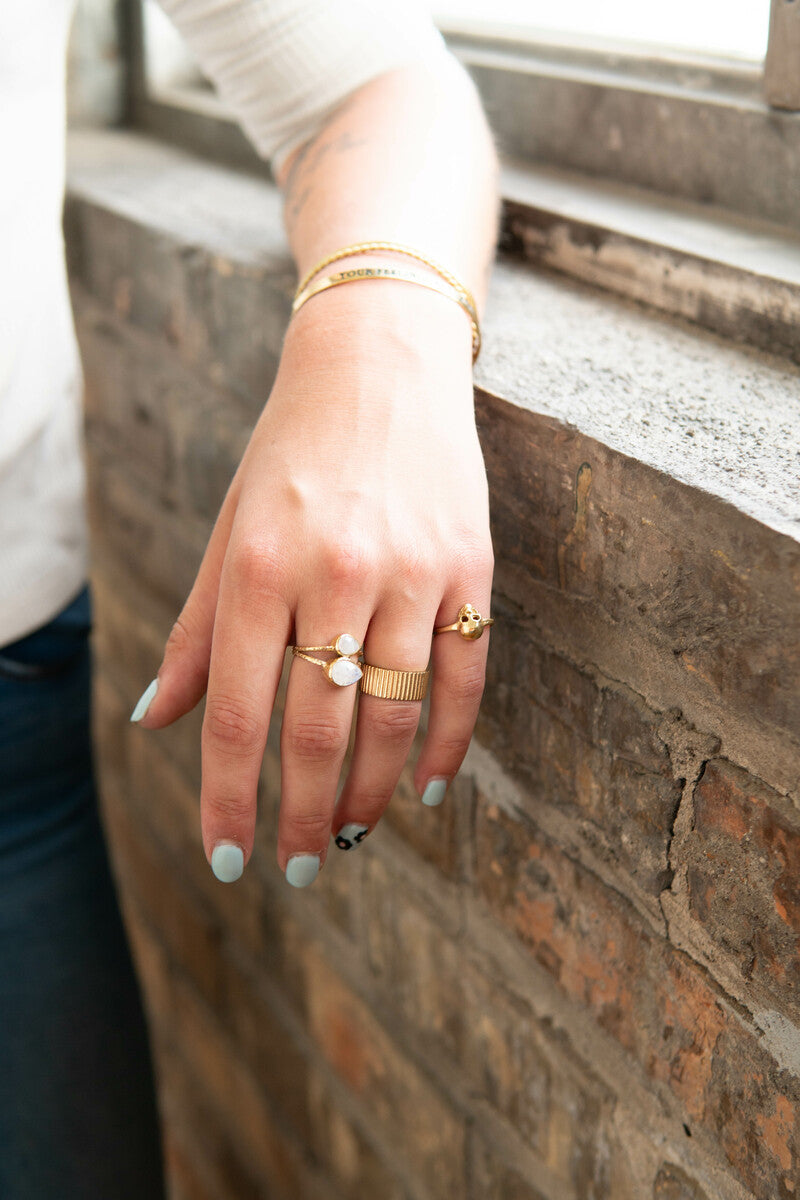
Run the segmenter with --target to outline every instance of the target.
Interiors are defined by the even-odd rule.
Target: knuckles
[[[318,553],[316,572],[319,578],[325,581],[326,586],[338,592],[361,592],[375,583],[380,573],[380,552],[378,547],[370,545],[366,540],[359,540],[341,533],[325,539]]]
[[[332,810],[310,810],[293,812],[287,823],[288,829],[281,831],[283,836],[287,836],[293,841],[297,841],[300,846],[316,845],[319,841],[325,846],[330,836],[332,815]],[[291,837],[292,833],[299,834],[297,838]]]
[[[291,756],[304,761],[330,761],[345,752],[350,728],[321,716],[319,718],[311,717],[290,720],[284,719],[282,735],[282,749]]]
[[[442,683],[443,689],[447,698],[458,705],[477,706],[481,699],[485,684],[485,668],[482,662],[462,667],[448,675]]]
[[[464,580],[483,586],[493,577],[494,555],[491,542],[482,536],[477,538],[473,529],[461,529],[459,525],[413,531],[397,536],[397,530],[387,530],[383,538],[323,520],[317,522],[313,544],[307,542],[300,556],[297,548],[267,537],[244,537],[233,550],[228,568],[233,574],[236,586],[242,594],[286,598],[287,591],[303,577],[316,579],[327,590],[338,593],[363,595],[380,589],[388,578],[397,594],[419,597],[443,587],[448,579]],[[182,632],[176,632],[176,645],[181,646]]]
[[[230,567],[238,589],[244,594],[256,594],[260,596],[284,596],[287,579],[288,555],[285,549],[274,542],[253,538],[242,541],[233,551]]]
[[[207,701],[204,722],[204,735],[230,753],[251,754],[260,749],[266,736],[266,725],[264,719],[238,700],[222,696],[210,695]]]
[[[213,796],[204,797],[204,804],[207,814],[224,826],[230,828],[237,828],[242,820],[249,817],[252,803],[252,797],[236,797],[223,794]]]
[[[420,704],[406,701],[397,703],[383,699],[377,699],[369,718],[370,729],[375,738],[385,743],[403,745],[412,741],[418,727]]]
[[[456,579],[467,581],[481,586],[493,576],[495,561],[493,548],[490,541],[476,541],[471,533],[465,533],[461,536],[455,534],[451,544],[457,548],[451,558],[451,576]]]

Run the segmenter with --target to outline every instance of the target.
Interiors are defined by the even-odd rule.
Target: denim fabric
[[[47,626],[0,650],[0,1198],[8,1200],[160,1200],[164,1196],[162,1159],[149,1047],[140,998],[111,877],[94,788],[90,742],[90,600],[88,588]]]

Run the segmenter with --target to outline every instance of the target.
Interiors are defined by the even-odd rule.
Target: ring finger
[[[355,744],[351,765],[334,817],[333,831],[337,846],[346,850],[360,842],[375,825],[389,803],[409,754],[419,722],[422,700],[391,699],[362,693],[359,698]],[[421,671],[426,669],[430,658],[433,623],[438,601],[434,599],[427,606],[384,603],[373,618],[368,630],[365,648],[366,663],[398,671]]]

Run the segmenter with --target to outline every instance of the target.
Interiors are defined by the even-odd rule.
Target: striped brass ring
[[[290,646],[292,654],[316,665],[322,666],[329,681],[341,687],[355,683],[361,679],[362,667],[359,658],[363,645],[352,634],[344,633],[337,636],[331,644],[315,646]],[[327,661],[313,656],[313,652],[331,651],[337,656]]]
[[[359,684],[359,690],[363,693],[385,699],[412,700],[422,700],[426,694],[430,673],[429,669],[418,671],[399,670],[381,667],[365,663],[363,667],[363,674]]]
[[[482,636],[484,628],[494,623],[494,618],[483,618],[476,608],[470,604],[465,604],[459,610],[456,622],[452,624],[435,628],[434,635],[454,630],[467,640],[476,640]]]

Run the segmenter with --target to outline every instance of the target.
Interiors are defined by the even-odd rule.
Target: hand
[[[453,302],[408,284],[385,282],[344,286],[303,306],[290,325],[274,387],[223,504],[190,595],[170,635],[158,676],[157,692],[140,724],[151,729],[162,728],[193,708],[207,691],[202,740],[201,820],[205,853],[219,875],[235,879],[252,853],[258,777],[287,644],[322,645],[347,632],[363,642],[365,662],[412,671],[432,666],[429,730],[413,778],[421,795],[431,780],[451,781],[462,761],[472,733],[484,684],[489,632],[472,642],[450,633],[433,638],[433,626],[452,623],[467,600],[488,616],[493,568],[486,476],[473,415],[469,324]],[[392,795],[418,726],[421,702],[387,700],[361,694],[351,768],[337,805],[335,792],[348,742],[357,686],[336,687],[318,666],[295,656],[291,663],[282,729],[278,863],[295,885],[311,882],[342,826],[355,826],[340,843],[353,845],[377,824]],[[440,783],[426,797],[436,803],[444,793]]]

